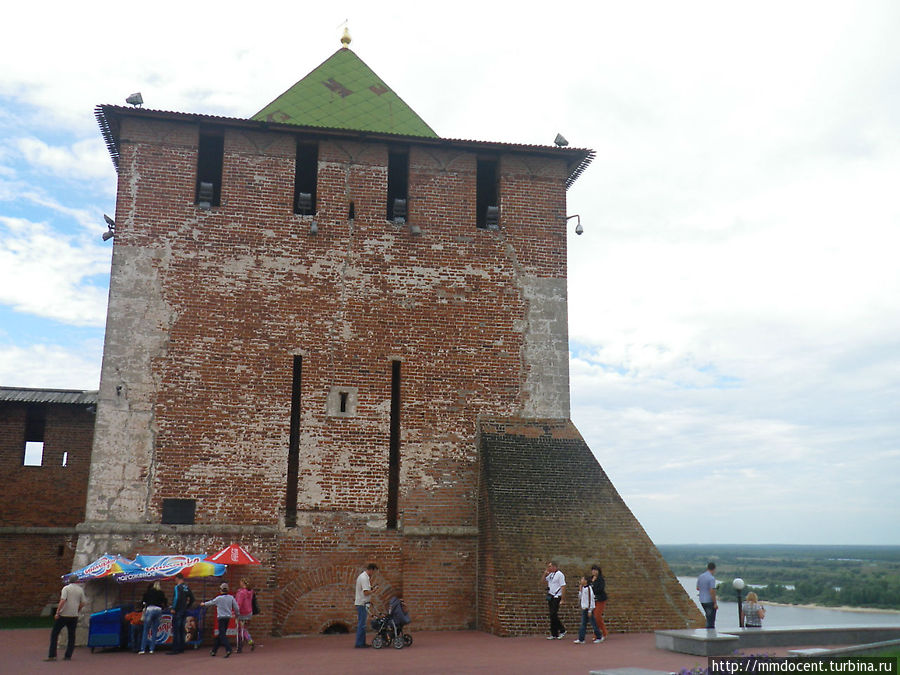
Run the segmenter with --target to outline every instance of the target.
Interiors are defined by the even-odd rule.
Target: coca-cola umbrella
[[[257,559],[243,547],[233,543],[216,553],[204,559],[209,562],[228,565],[258,565],[262,562]]]
[[[261,561],[257,559],[243,547],[237,544],[233,543],[220,551],[206,558],[206,561],[218,564],[225,564],[230,567],[240,565],[260,565]],[[238,647],[241,648],[243,632],[238,625],[237,635]]]

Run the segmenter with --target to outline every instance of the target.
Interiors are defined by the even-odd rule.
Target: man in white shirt
[[[64,626],[67,630],[67,646],[63,660],[70,660],[74,651],[76,629],[79,615],[86,603],[86,597],[83,589],[77,584],[78,580],[77,575],[73,574],[67,578],[67,584],[62,588],[60,600],[55,613],[55,621],[51,633],[49,651],[47,661],[56,661],[58,636]]]
[[[564,574],[559,569],[556,563],[552,561],[547,564],[547,567],[542,575],[542,579],[547,588],[547,597],[549,613],[551,635],[546,639],[562,639],[566,634],[566,630],[558,615],[559,609],[564,599],[566,583]]]
[[[371,577],[378,568],[374,563],[369,563],[364,571],[360,573],[356,581],[355,590],[355,603],[358,619],[356,634],[355,648],[366,648],[370,646],[365,641],[366,624],[368,613],[367,607],[370,601],[370,595],[379,587],[371,585]]]

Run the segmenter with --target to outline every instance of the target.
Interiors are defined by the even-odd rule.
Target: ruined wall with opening
[[[59,599],[60,576],[71,569],[76,543],[75,526],[83,520],[95,415],[88,406],[0,402],[0,474],[4,477],[0,492],[0,564],[4,570],[0,583],[0,616],[34,616]],[[43,452],[38,465],[25,466],[26,421],[29,407],[42,424]]]

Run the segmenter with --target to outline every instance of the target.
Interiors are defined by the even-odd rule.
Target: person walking
[[[167,600],[158,580],[150,584],[142,599],[143,609],[143,638],[139,654],[154,653],[156,644],[157,634],[162,613],[164,607],[168,606]]]
[[[696,587],[699,594],[699,600],[706,616],[706,629],[715,629],[716,614],[718,610],[716,589],[717,583],[714,575],[717,565],[713,562],[709,562],[706,571],[698,577]]]
[[[546,639],[562,639],[566,634],[566,630],[558,615],[559,609],[564,600],[566,584],[565,576],[556,563],[552,560],[547,565],[542,577],[543,581],[547,588],[547,599],[551,634]]]
[[[174,589],[174,594],[172,606],[173,613],[172,622],[172,636],[173,643],[172,650],[168,652],[168,655],[176,655],[184,652],[185,644],[185,623],[188,609],[194,604],[195,600],[193,593],[185,582],[183,574],[180,572],[175,575],[176,585]]]
[[[581,577],[579,591],[579,601],[582,615],[578,639],[573,642],[576,644],[585,644],[586,630],[589,620],[595,636],[594,643],[596,644],[603,641],[602,635],[598,627],[594,616],[595,602],[594,592],[591,583],[586,575]]]
[[[591,566],[591,584],[595,600],[595,606],[593,612],[595,624],[599,627],[601,634],[600,639],[594,641],[595,643],[605,641],[608,635],[608,631],[604,621],[603,616],[608,598],[606,591],[605,577],[603,577],[602,570],[599,565],[596,564]]]
[[[358,619],[356,633],[355,648],[366,648],[370,646],[365,641],[366,625],[368,614],[368,606],[371,602],[371,595],[379,586],[371,584],[371,577],[378,569],[377,565],[373,563],[369,563],[366,568],[356,579],[355,588],[355,604]]]
[[[239,614],[239,608],[235,599],[228,591],[228,584],[223,582],[220,586],[220,594],[211,600],[202,603],[202,607],[212,606],[216,606],[217,614],[218,634],[216,640],[210,653],[212,657],[216,656],[219,646],[223,646],[226,651],[225,658],[231,657],[232,649],[227,636],[228,625],[232,617],[237,617]]]
[[[254,591],[250,588],[246,578],[240,579],[240,587],[235,594],[235,599],[239,608],[238,623],[238,645],[237,650],[240,654],[245,643],[250,646],[251,652],[256,647],[249,631],[246,627],[253,615],[253,607]]]
[[[64,626],[67,631],[67,645],[63,660],[71,660],[74,650],[76,629],[79,615],[86,603],[86,597],[83,589],[78,583],[78,576],[73,574],[67,577],[67,583],[62,589],[60,599],[54,617],[54,622],[51,633],[48,656],[44,661],[56,661],[58,636]]]

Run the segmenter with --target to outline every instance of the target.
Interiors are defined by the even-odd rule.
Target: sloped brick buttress
[[[540,576],[549,560],[555,560],[567,577],[567,591],[560,615],[570,635],[577,632],[580,621],[577,593],[579,578],[596,562],[602,567],[609,597],[604,616],[609,632],[645,632],[659,629],[702,627],[700,613],[609,479],[572,422],[567,419],[506,419],[481,421],[479,431],[480,465],[479,508],[478,627],[501,636],[548,632],[547,602]]]

